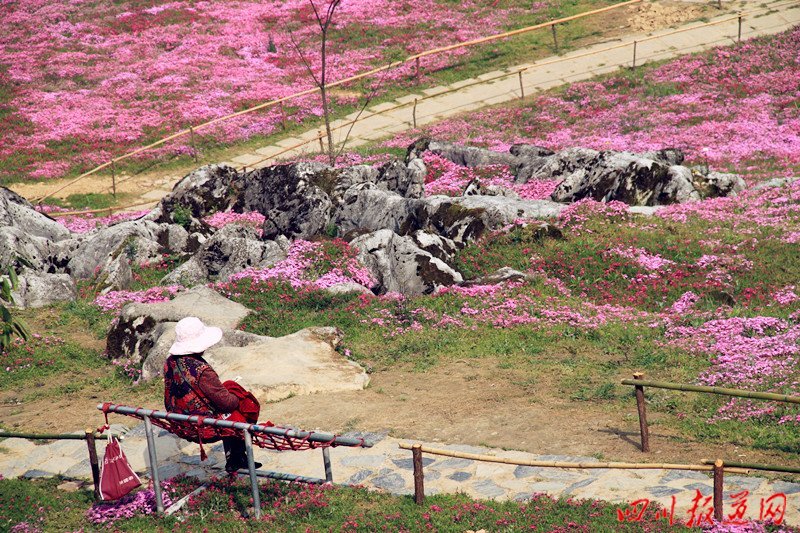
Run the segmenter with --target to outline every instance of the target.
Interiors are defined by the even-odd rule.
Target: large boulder
[[[381,229],[389,229],[402,235],[419,229],[420,225],[418,218],[419,211],[424,204],[423,200],[405,198],[396,193],[380,189],[373,183],[361,183],[351,187],[342,195],[342,204],[335,214],[335,222],[340,234],[345,235],[354,231],[369,232]]]
[[[77,279],[87,279],[99,274],[119,256],[125,253],[129,260],[136,252],[136,243],[137,239],[156,241],[160,229],[159,225],[147,220],[137,220],[124,222],[104,228],[83,238],[74,253],[67,266],[68,272]]]
[[[11,266],[22,266],[18,263],[33,265],[34,269],[48,271],[49,257],[57,255],[61,247],[56,245],[64,241],[54,242],[42,237],[30,234],[22,227],[13,226],[0,226],[0,271],[5,272]]]
[[[487,229],[495,229],[511,223],[520,218],[537,218],[546,219],[556,217],[565,206],[554,202],[542,200],[526,200],[510,197],[477,195],[454,198],[446,196],[433,196],[420,199],[404,198],[397,194],[379,189],[373,184],[361,184],[352,187],[345,193],[343,204],[336,212],[335,219],[337,226],[342,234],[368,233],[383,229],[388,229],[400,235],[408,235],[420,230],[447,238],[461,245],[476,239]]]
[[[378,292],[397,292],[407,295],[431,294],[439,288],[463,282],[461,274],[430,253],[418,247],[411,237],[399,235],[387,228],[355,238],[350,245],[359,250],[358,260],[367,267],[378,283],[374,290]]]
[[[203,228],[199,220],[206,216],[216,212],[226,210],[235,194],[239,175],[234,168],[223,165],[206,165],[187,175],[174,186],[170,194],[163,198],[160,203],[146,218],[160,223],[180,223],[195,230]]]
[[[591,198],[597,201],[621,201],[630,205],[666,205],[691,199],[694,191],[688,175],[679,167],[625,152],[601,152],[588,165],[572,170],[556,188],[551,197],[556,202],[572,202],[586,198]]]
[[[224,297],[208,287],[199,286],[180,294],[170,301],[150,304],[132,303],[123,307],[119,316],[113,324],[107,338],[106,353],[111,359],[130,359],[137,362],[146,358],[158,340],[171,325],[174,335],[174,323],[188,316],[195,316],[201,319],[205,324],[229,330],[236,329],[249,312],[247,308]],[[166,357],[167,345],[161,359],[162,364]]]
[[[0,227],[7,226],[13,226],[23,228],[28,235],[39,237],[52,241],[57,241],[71,238],[72,234],[67,228],[47,215],[38,212],[27,200],[5,187],[0,187]]]
[[[467,167],[476,167],[492,165],[502,165],[515,166],[517,162],[517,157],[509,153],[503,153],[481,148],[461,145],[444,141],[439,141],[428,138],[421,138],[409,146],[407,153],[407,162],[420,158],[424,152],[428,151],[459,165]]]
[[[261,241],[255,229],[247,226],[232,224],[224,227],[211,236],[190,259],[165,276],[162,280],[161,285],[179,284],[188,287],[213,281],[225,281],[232,275],[251,267],[265,268],[273,265],[286,257],[286,243],[280,244],[274,241]]]
[[[216,345],[205,353],[206,359],[223,379],[235,378],[243,386],[252,392],[262,402],[277,401],[295,395],[356,390],[363,390],[369,384],[369,377],[362,367],[339,354],[335,349],[341,338],[341,333],[335,328],[306,328],[291,335],[276,338],[260,337],[242,347]]]
[[[77,290],[75,282],[68,274],[51,274],[39,272],[29,269],[24,269],[18,276],[18,286],[12,293],[13,304],[18,307],[27,308],[35,308],[42,307],[56,303],[74,301],[77,297]]]
[[[423,161],[418,158],[413,158],[406,163],[393,159],[382,166],[378,170],[378,175],[375,181],[378,187],[398,194],[406,198],[422,198],[424,191],[424,182],[427,170]]]
[[[693,175],[693,183],[694,187],[702,198],[713,198],[734,195],[745,189],[745,181],[738,175],[728,173],[710,172],[695,172]]]
[[[320,163],[303,162],[272,166],[247,173],[239,182],[241,188],[231,209],[236,212],[258,211],[266,217],[263,227],[263,239],[273,239],[280,235],[295,239],[305,239],[324,232],[329,222],[332,207],[332,203],[326,191],[332,191],[338,175],[336,171]]]

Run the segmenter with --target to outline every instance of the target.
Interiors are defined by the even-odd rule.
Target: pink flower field
[[[674,147],[683,149],[693,164],[707,164],[716,169],[731,169],[757,178],[792,175],[800,165],[800,26],[773,38],[755,39],[738,46],[718,48],[708,53],[680,58],[657,67],[612,75],[600,80],[573,84],[563,90],[534,97],[518,105],[476,112],[400,135],[384,144],[389,147],[406,147],[421,134],[503,150],[515,143],[534,143],[556,150],[576,146],[604,149],[638,151]]]
[[[314,63],[319,37],[308,0],[206,2],[174,1],[96,3],[79,0],[55,2],[33,0],[22,3],[4,2],[0,6],[4,29],[0,34],[0,129],[4,130],[0,154],[0,178],[56,178],[72,170],[96,165],[166,134],[261,102],[308,89],[312,83],[289,38],[290,30]],[[451,2],[440,0],[344,0],[336,16],[332,38],[329,70],[331,82],[366,70],[370,67],[440,45],[460,42],[506,29],[520,15],[536,14],[548,5],[517,1],[494,2],[478,0]],[[276,109],[225,123],[209,134],[215,141],[229,142],[272,133],[280,126],[281,113]],[[286,106],[292,122],[322,114],[317,96],[310,96]],[[382,85],[408,79],[411,70],[401,67],[374,81]],[[436,68],[452,60],[453,55],[426,60],[425,68]],[[354,103],[356,93],[333,93],[336,103]],[[186,153],[191,148],[181,143],[165,149],[172,153]]]

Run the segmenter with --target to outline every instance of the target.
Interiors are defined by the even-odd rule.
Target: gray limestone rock
[[[343,193],[341,206],[335,213],[335,222],[340,234],[344,235],[356,231],[364,231],[368,232],[387,229],[403,234],[419,229],[420,224],[417,220],[417,212],[424,204],[423,200],[407,199],[394,192],[379,189],[374,183],[361,183],[353,186]]]
[[[156,240],[158,225],[150,221],[138,220],[124,222],[102,229],[86,237],[74,252],[67,266],[68,272],[77,279],[87,279],[100,274],[114,260],[122,254],[131,255],[135,253],[132,243],[139,237],[149,240]]]
[[[170,194],[163,198],[158,206],[144,218],[163,223],[175,223],[180,222],[195,230],[202,228],[200,219],[218,211],[225,211],[235,194],[238,174],[234,168],[223,165],[206,165],[187,175],[174,186]],[[189,219],[184,220],[187,215]]]
[[[471,478],[473,475],[467,472],[459,471],[460,472],[455,472],[445,477],[454,481],[461,482],[465,481]]]
[[[462,166],[469,167],[477,167],[491,165],[505,165],[512,166],[516,164],[517,158],[509,153],[503,153],[481,148],[460,145],[443,141],[438,141],[428,138],[423,138],[414,142],[408,149],[406,161],[419,158],[424,151],[429,151]]]
[[[100,293],[104,294],[110,291],[127,290],[130,286],[133,280],[130,262],[125,254],[120,254],[108,262],[98,276],[97,280],[96,287],[100,288]]]
[[[413,158],[406,164],[396,159],[393,159],[382,166],[378,170],[378,175],[375,182],[379,188],[394,192],[406,198],[421,198],[424,191],[424,181],[426,173],[426,168],[423,161],[418,158]]]
[[[738,175],[727,173],[711,172],[705,173],[695,172],[693,175],[693,183],[694,187],[702,198],[712,198],[735,195],[745,189],[745,181]]]
[[[232,224],[224,227],[208,238],[193,257],[163,278],[162,284],[181,284],[188,287],[211,281],[225,281],[232,275],[251,267],[268,267],[287,256],[279,244],[273,241],[260,241],[255,229],[248,226]]]
[[[308,238],[323,232],[329,222],[332,206],[328,193],[333,191],[338,172],[322,163],[302,162],[268,167],[248,173],[236,182],[240,189],[236,198],[231,207],[235,212],[258,211],[266,217],[263,229],[263,239],[273,239],[280,235],[292,238]]]
[[[461,285],[467,287],[478,285],[493,285],[509,281],[524,281],[531,279],[529,275],[523,272],[507,267],[502,267],[494,272],[480,277],[464,281]]]
[[[34,308],[42,307],[56,303],[74,301],[77,297],[77,290],[75,282],[69,275],[41,273],[30,269],[24,269],[18,276],[18,288],[11,293],[15,307]]]
[[[385,229],[361,236],[352,241],[351,245],[359,250],[358,258],[370,271],[379,284],[373,290],[380,292],[398,292],[409,295],[429,294],[441,287],[463,282],[462,276],[445,263],[417,246],[410,237],[399,235],[390,230]]]
[[[357,283],[353,282],[348,282],[344,283],[338,283],[326,288],[325,291],[332,294],[347,294],[351,293],[372,294],[372,292],[366,287]]]
[[[146,304],[132,303],[123,307],[117,321],[112,326],[107,338],[106,353],[112,359],[123,358],[144,359],[162,333],[163,329],[156,330],[157,326],[165,322],[176,322],[187,316],[195,316],[201,319],[205,324],[234,330],[249,312],[244,306],[226,299],[208,287],[198,286],[177,296],[169,302]]]
[[[348,189],[356,185],[367,183],[375,183],[379,174],[379,170],[369,165],[356,165],[354,166],[337,169],[338,176],[329,196],[330,196],[333,205],[336,209],[343,204],[344,196]]]
[[[760,190],[768,188],[777,187],[782,187],[793,183],[800,180],[800,177],[788,177],[784,178],[774,178],[758,184],[751,188],[755,190]]]
[[[0,187],[0,226],[13,226],[21,228],[29,235],[42,238],[52,242],[71,238],[72,234],[66,227],[50,217],[35,210],[33,205],[19,195],[4,187]]]

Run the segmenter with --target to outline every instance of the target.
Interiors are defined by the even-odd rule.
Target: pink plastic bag
[[[117,439],[112,437],[107,445],[100,474],[100,490],[101,498],[106,501],[111,500],[116,500],[124,496],[137,487],[141,486],[141,481],[129,464],[125,455],[123,452]]]

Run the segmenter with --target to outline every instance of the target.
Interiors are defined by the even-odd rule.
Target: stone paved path
[[[460,113],[514,100],[520,97],[519,79],[516,73],[523,68],[527,68],[522,77],[526,96],[538,91],[616,71],[620,65],[631,66],[632,60],[633,42],[651,36],[656,38],[637,44],[637,66],[647,61],[667,59],[721,45],[733,44],[736,40],[738,25],[736,19],[712,26],[698,27],[701,23],[689,23],[678,28],[698,28],[677,33],[672,28],[651,33],[631,36],[573,51],[562,56],[568,60],[551,63],[556,57],[545,58],[532,64],[525,64],[483,74],[473,79],[463,80],[447,86],[437,86],[401,97],[393,102],[385,102],[367,109],[353,128],[347,143],[347,147],[356,147],[412,128],[412,105],[381,113],[400,104],[410,104],[417,98],[430,97],[418,102],[416,114],[418,126],[425,125]],[[778,33],[800,23],[800,3],[787,4],[785,0],[775,0],[766,3],[755,0],[745,0],[734,4],[737,11],[757,11],[759,13],[745,17],[742,29],[742,39]],[[296,149],[286,150],[305,141],[316,139],[320,130],[313,129],[291,138],[285,138],[275,143],[235,157],[223,163],[236,167],[259,168],[274,163],[275,159],[267,159],[279,154],[279,158],[284,159],[319,151],[319,145],[316,140]],[[177,178],[168,176],[155,184],[156,188],[142,195],[142,199],[157,201],[170,192]],[[729,10],[709,22],[729,18],[736,13],[731,3],[722,3]],[[334,143],[340,143],[344,140],[347,127],[334,132]],[[498,77],[506,72],[514,75],[480,84],[474,82]],[[620,44],[628,45],[595,54],[586,53],[611,47]],[[334,127],[346,121],[335,121]],[[346,117],[351,121],[356,114]]]
[[[584,469],[563,469],[517,466],[430,455],[423,455],[426,494],[463,492],[477,498],[523,500],[540,491],[553,496],[599,499],[625,504],[644,498],[670,506],[675,496],[675,517],[684,520],[698,489],[704,497],[712,495],[712,481],[706,473],[692,471]],[[348,435],[365,437],[376,445],[368,449],[336,448],[331,451],[334,482],[360,485],[397,494],[413,494],[413,470],[410,451],[399,449],[400,440],[376,433],[354,433]],[[39,446],[25,439],[12,438],[0,442],[0,474],[6,477],[25,477],[32,478],[62,474],[72,478],[89,479],[90,474],[85,441],[62,441]],[[221,475],[224,458],[220,444],[207,445],[209,457],[204,463],[200,461],[199,446],[182,440],[158,429],[157,446],[160,478],[164,479],[183,473],[203,479],[213,475]],[[756,475],[726,475],[725,502],[730,507],[731,495],[743,490],[750,491],[747,517],[758,518],[761,499],[780,492],[787,496],[786,520],[789,524],[800,525],[800,483],[767,480]],[[276,452],[256,449],[256,459],[264,464],[261,469],[325,478],[320,450],[300,452]],[[469,446],[421,443],[428,446],[470,453],[487,454],[510,459],[585,462],[598,462],[596,458],[555,455],[542,455]],[[144,425],[140,424],[128,433],[121,444],[134,469],[146,478],[148,465]],[[98,441],[98,449],[102,459],[103,441]]]

